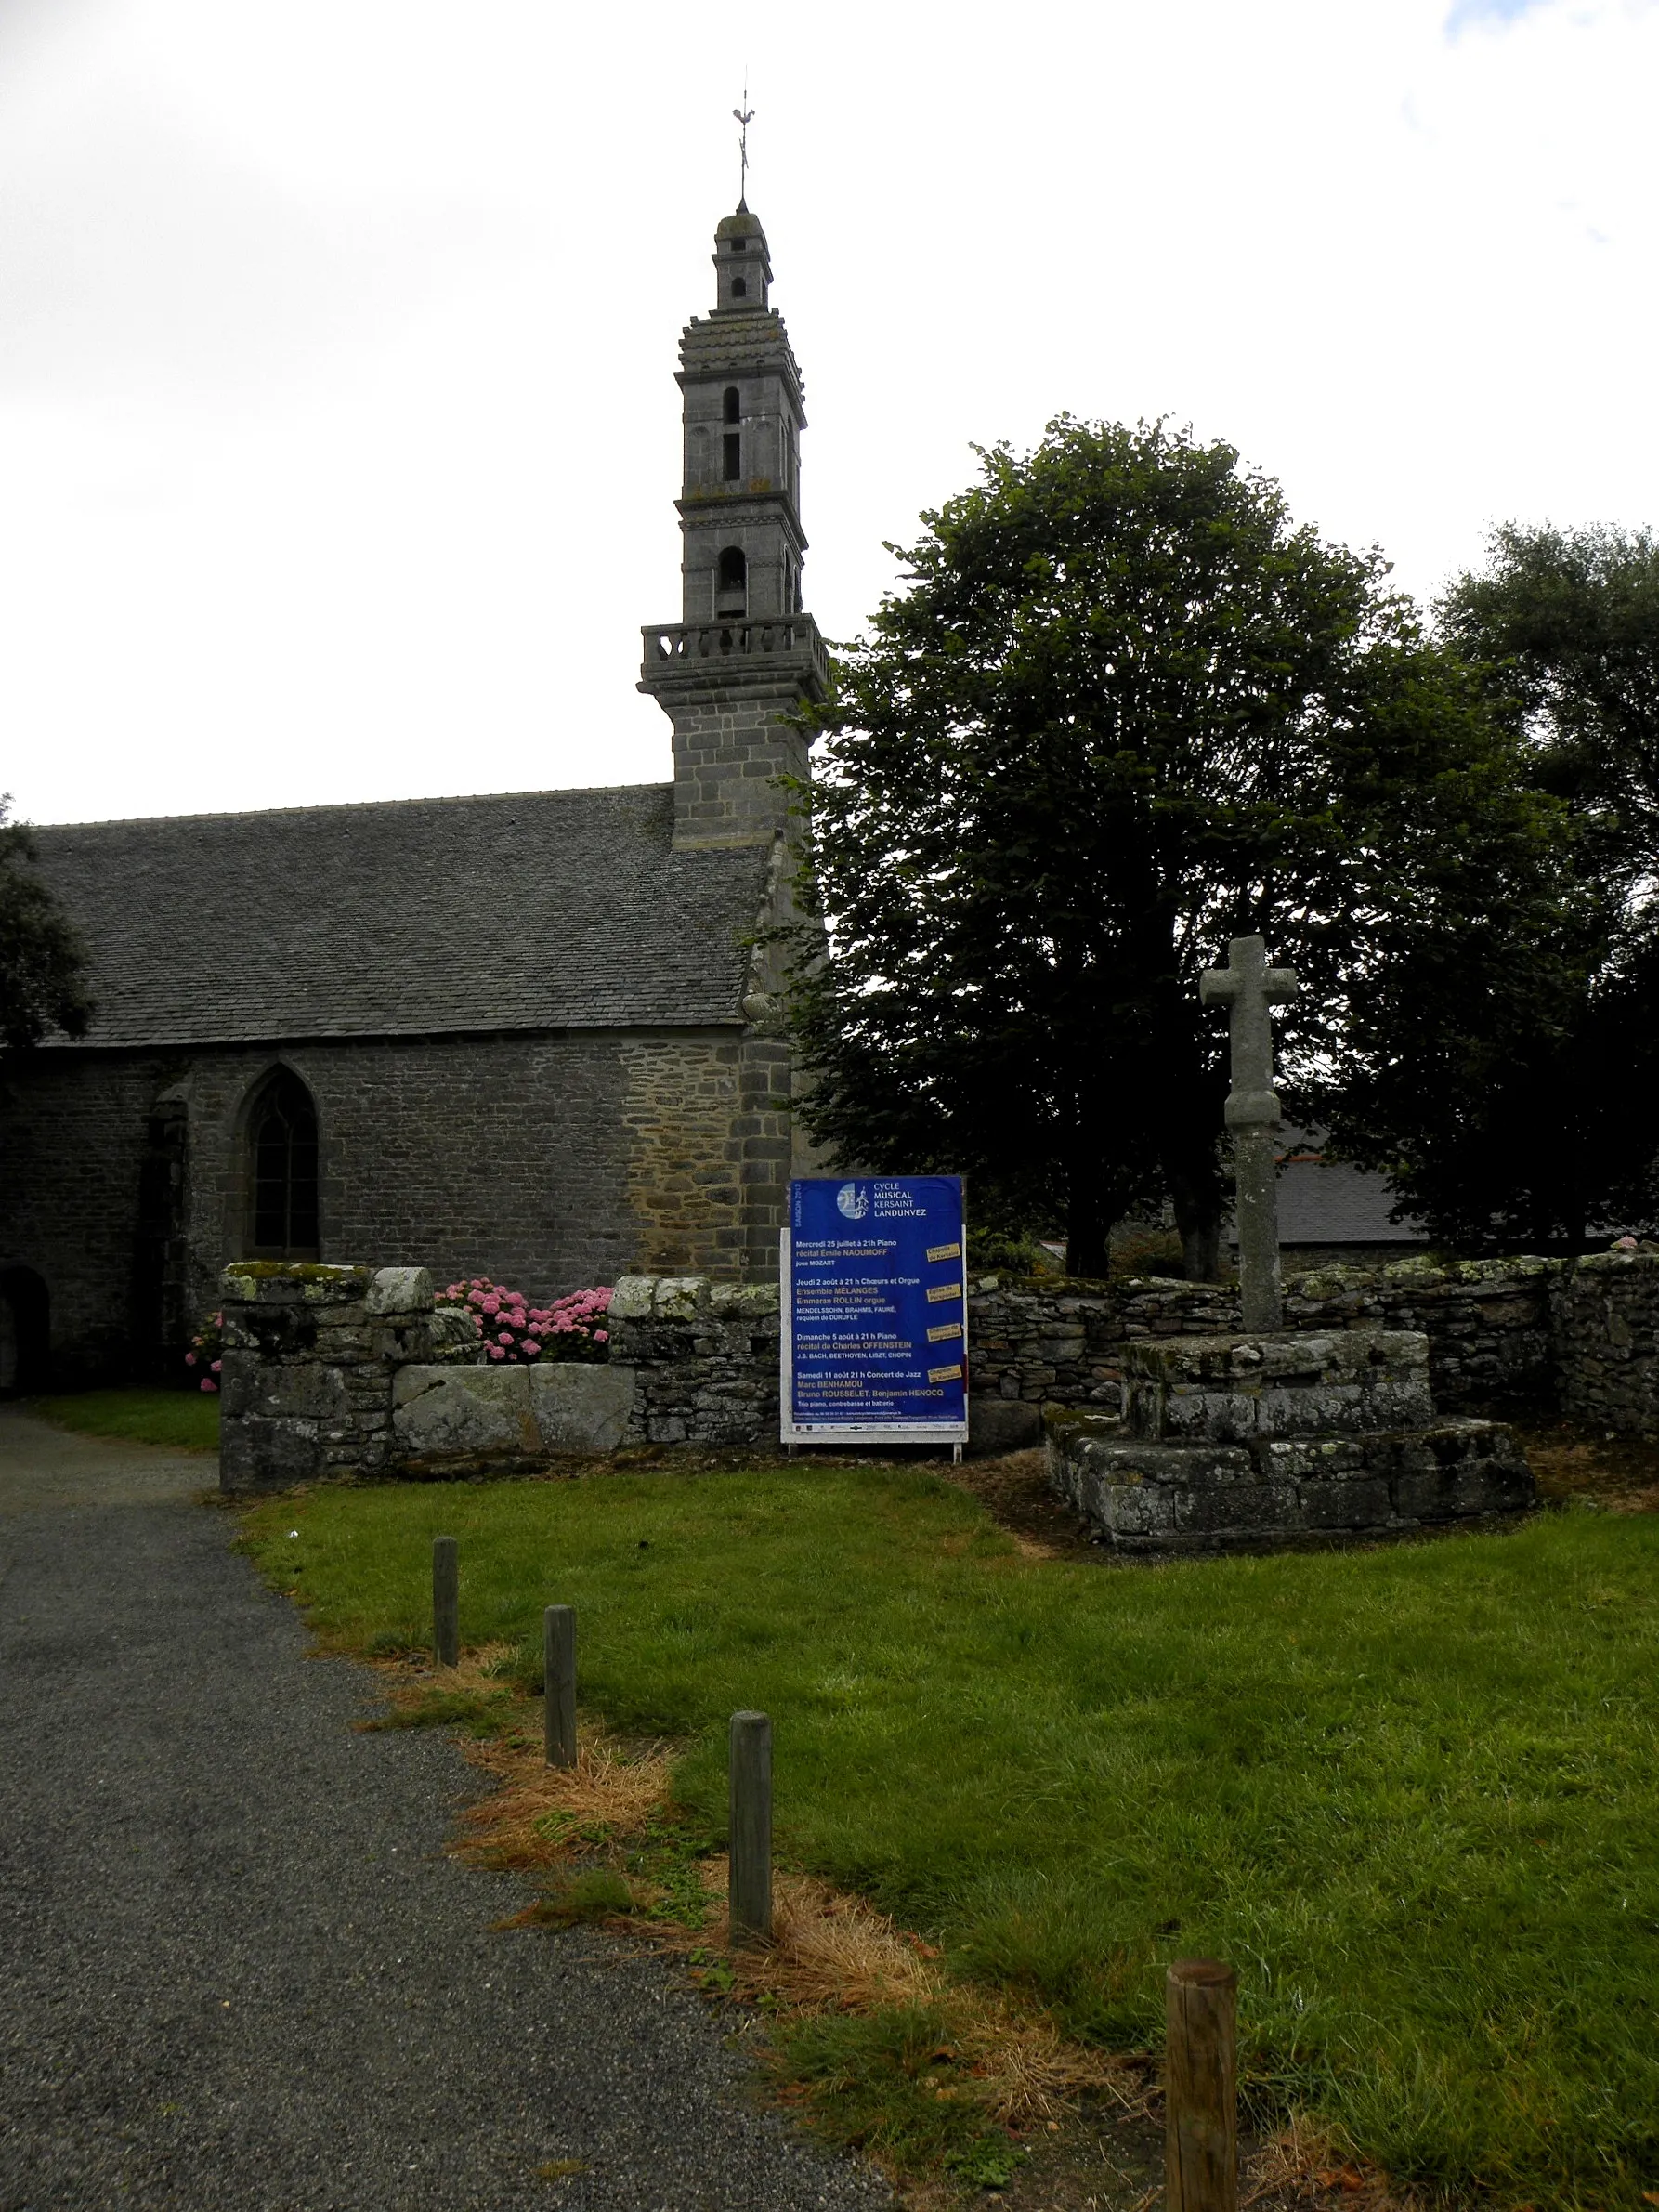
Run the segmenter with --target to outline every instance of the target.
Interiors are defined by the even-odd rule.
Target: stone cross
[[[1270,1007],[1290,1001],[1299,987],[1294,970],[1269,966],[1264,938],[1254,936],[1231,939],[1227,969],[1205,971],[1200,981],[1201,1003],[1229,1006],[1231,1088],[1225,1103],[1225,1122],[1233,1136],[1235,1173],[1235,1213],[1243,1328],[1249,1332],[1276,1331],[1283,1322],[1276,1209],[1276,1134],[1281,1119],[1280,1103],[1273,1088],[1273,1036]]]

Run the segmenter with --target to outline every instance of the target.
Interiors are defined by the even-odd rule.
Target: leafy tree
[[[1357,1025],[1332,1120],[1348,1152],[1389,1169],[1402,1199],[1448,1242],[1582,1246],[1599,1228],[1652,1226],[1659,1217],[1659,543],[1650,532],[1509,526],[1494,533],[1485,568],[1457,579],[1438,609],[1443,634],[1470,666],[1518,745],[1523,774],[1564,810],[1570,834],[1561,842],[1558,910],[1535,934],[1522,933],[1489,968],[1486,991],[1457,1001],[1420,988],[1406,957]]]
[[[85,955],[73,930],[34,867],[36,848],[27,825],[8,821],[10,796],[0,794],[0,1056],[37,1044],[53,1027],[75,1037],[84,1034],[94,1008],[85,988]]]
[[[1378,554],[1353,554],[1292,524],[1277,484],[1240,468],[1235,451],[1148,425],[1133,428],[1058,418],[1031,454],[983,450],[981,481],[922,519],[924,535],[902,553],[908,579],[842,660],[837,693],[810,717],[819,741],[803,891],[828,925],[822,948],[803,930],[795,971],[794,1022],[814,1087],[803,1110],[815,1134],[879,1169],[958,1169],[979,1178],[975,1211],[1065,1225],[1077,1272],[1102,1272],[1112,1222],[1149,1200],[1172,1199],[1191,1275],[1214,1273],[1224,1192],[1220,1151],[1225,1031],[1198,1007],[1198,972],[1224,958],[1228,936],[1259,928],[1307,982],[1280,1033],[1292,1077],[1328,1073],[1350,1000],[1414,932],[1441,945],[1444,986],[1468,986],[1451,949],[1476,912],[1496,944],[1550,891],[1551,806],[1519,789],[1514,750],[1452,656],[1426,640]]]
[[[1492,533],[1485,569],[1458,578],[1438,608],[1443,632],[1482,671],[1496,704],[1524,735],[1533,779],[1572,805],[1583,833],[1578,866],[1647,902],[1659,858],[1659,541],[1652,532],[1593,527],[1574,531],[1508,524]]]

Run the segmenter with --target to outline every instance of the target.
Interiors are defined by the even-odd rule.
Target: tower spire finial
[[[753,111],[750,109],[747,86],[747,74],[745,71],[741,106],[732,111],[733,116],[740,124],[740,186],[738,212],[747,212],[746,191],[747,173],[747,131],[749,124],[753,120]]]

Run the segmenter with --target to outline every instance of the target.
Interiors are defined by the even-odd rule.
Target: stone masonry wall
[[[1369,1329],[1425,1331],[1430,1342],[1430,1384],[1438,1405],[1453,1411],[1495,1396],[1548,1394],[1556,1378],[1549,1295],[1565,1263],[1525,1258],[1456,1263],[1443,1268],[1415,1259],[1378,1271],[1331,1268],[1292,1276],[1286,1285],[1286,1327],[1296,1329]],[[1235,1298],[1230,1288],[1153,1277],[1091,1283],[984,1278],[969,1299],[970,1359],[974,1392],[1009,1400],[1117,1408],[1125,1342],[1151,1338],[1224,1335],[1242,1328]]]
[[[53,1384],[66,1389],[131,1373],[135,1354],[160,1339],[161,1311],[142,1312],[137,1239],[150,1123],[155,1101],[185,1069],[181,1056],[155,1053],[93,1055],[68,1049],[33,1054],[7,1066],[0,1095],[0,1266],[26,1266],[43,1279],[48,1298]],[[205,1293],[192,1312],[205,1310]]]
[[[777,1287],[688,1276],[623,1276],[610,1306],[609,1361],[600,1367],[485,1368],[464,1316],[432,1312],[432,1279],[424,1269],[241,1263],[225,1274],[224,1485],[232,1489],[272,1487],[341,1471],[430,1473],[540,1462],[563,1450],[605,1451],[630,1445],[765,1446],[777,1438],[779,1324]],[[1461,1403],[1559,1385],[1565,1411],[1623,1433],[1659,1433],[1659,1253],[1611,1252],[1566,1264],[1534,1261],[1303,1276],[1290,1286],[1288,1319],[1334,1377],[1356,1331],[1372,1368],[1405,1330],[1428,1335],[1430,1381],[1444,1416]],[[976,1443],[992,1448],[1036,1440],[1042,1403],[1117,1412],[1126,1363],[1150,1373],[1137,1347],[1155,1339],[1202,1339],[1238,1332],[1224,1290],[1151,1279],[1104,1286],[984,1280],[969,1302]],[[1023,1429],[978,1419],[999,1406],[1021,1417]]]
[[[1619,1433],[1659,1434],[1659,1255],[1651,1251],[1614,1251],[1586,1257],[1559,1281],[1554,1299],[1554,1327],[1560,1368],[1561,1410],[1575,1419]]]
[[[779,777],[805,778],[807,771],[806,741],[789,718],[799,713],[803,700],[802,678],[812,665],[808,648],[789,648],[790,673],[774,684],[756,677],[755,669],[784,658],[783,635],[807,636],[807,624],[803,619],[792,624],[719,624],[686,632],[687,660],[662,664],[653,661],[647,636],[647,678],[640,688],[654,690],[674,725],[675,850],[764,840],[786,818],[788,802],[777,786]],[[779,651],[738,655],[738,681],[729,688],[709,684],[698,648],[734,633],[756,645],[777,629]]]
[[[629,1438],[637,1442],[751,1445],[777,1439],[780,1323],[777,1285],[720,1283],[699,1277],[635,1277],[619,1283],[608,1314],[611,1359],[634,1368],[636,1388]]]
[[[749,1445],[777,1434],[778,1302],[777,1285],[726,1283],[701,1277],[622,1277],[608,1313],[610,1357],[603,1363],[490,1364],[465,1312],[436,1308],[432,1276],[425,1268],[238,1262],[223,1274],[221,1487],[251,1494],[344,1472],[438,1476],[542,1467],[562,1452],[607,1452],[633,1444]]]
[[[678,1238],[672,1272],[744,1273],[742,1203],[745,1193],[776,1270],[777,1203],[746,1181],[756,1173],[779,1185],[788,1173],[787,1127],[751,1130],[740,1119],[747,1093],[769,1094],[771,1066],[749,1067],[736,1033],[639,1031],[304,1042],[154,1053],[59,1047],[8,1068],[0,1102],[0,1264],[30,1267],[47,1286],[55,1375],[63,1386],[150,1371],[219,1301],[219,1272],[247,1250],[246,1117],[250,1097],[276,1065],[294,1070],[318,1107],[323,1262],[347,1264],[365,1252],[430,1268],[440,1280],[488,1272],[540,1301],[640,1270],[671,1271],[668,1252],[651,1250],[646,1195],[663,1151],[628,1121],[625,1107],[670,1098],[682,1076],[718,1056],[731,1087],[712,1103],[730,1126],[732,1212],[703,1205]],[[177,1220],[148,1224],[146,1190],[175,1164],[155,1157],[154,1131],[163,1101],[178,1137],[178,1189],[166,1195]],[[180,1281],[163,1297],[162,1240],[176,1243]]]
[[[775,1280],[790,1162],[790,1069],[788,1045],[752,1032],[660,1032],[631,1036],[620,1048],[626,1083],[621,1113],[628,1146],[627,1194],[634,1232],[628,1265],[639,1275],[711,1275],[733,1279]]]
[[[221,1369],[221,1487],[235,1494],[281,1487],[335,1472],[384,1471],[391,1458],[392,1378],[404,1366],[477,1357],[477,1340],[469,1316],[456,1310],[435,1312],[432,1280],[424,1269],[244,1263],[227,1270],[223,1278],[224,1343]]]

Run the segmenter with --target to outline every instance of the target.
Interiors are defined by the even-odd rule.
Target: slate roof
[[[1395,1223],[1388,1217],[1396,1198],[1382,1175],[1352,1164],[1293,1157],[1282,1167],[1278,1181],[1278,1216],[1280,1244],[1401,1244],[1427,1241],[1423,1224],[1409,1218]]]
[[[87,1042],[113,1046],[533,1028],[692,1026],[736,1021],[749,957],[740,940],[761,915],[769,856],[765,847],[672,854],[673,786],[640,786],[35,827],[42,870],[89,943],[98,1009]]]
[[[1321,1137],[1287,1125],[1282,1132],[1277,1190],[1277,1213],[1280,1247],[1311,1246],[1427,1244],[1424,1224],[1409,1216],[1396,1223],[1389,1218],[1395,1197],[1382,1174],[1348,1162],[1325,1160],[1320,1152]],[[1236,1226],[1229,1225],[1227,1241],[1236,1244]]]

